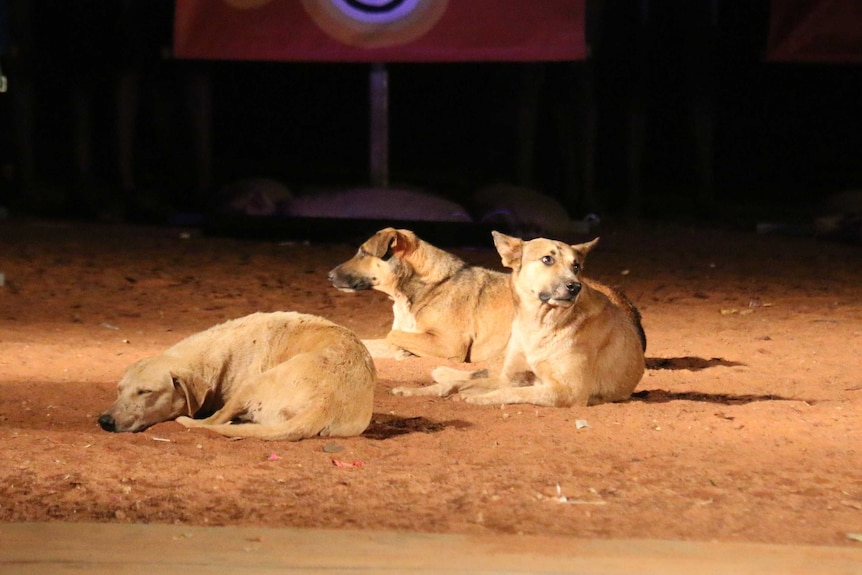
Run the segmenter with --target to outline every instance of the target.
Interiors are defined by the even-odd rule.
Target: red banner
[[[526,61],[580,60],[586,57],[584,30],[584,0],[176,0],[174,55],[179,58],[240,60],[349,62]]]
[[[771,0],[770,26],[767,50],[767,59],[773,61],[862,63],[862,3],[858,0]]]

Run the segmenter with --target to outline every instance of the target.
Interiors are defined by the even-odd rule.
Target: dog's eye
[[[554,264],[555,260],[553,256],[547,255],[541,259],[542,263],[549,266]]]
[[[139,390],[138,390],[137,394],[138,396],[142,396],[148,394],[152,392],[151,390],[143,389]]]
[[[579,273],[581,270],[581,264],[578,262],[574,262],[572,267],[575,274]]]

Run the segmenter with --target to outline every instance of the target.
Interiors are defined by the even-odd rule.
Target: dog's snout
[[[106,413],[101,415],[98,419],[98,423],[103,430],[112,432],[116,431],[116,423],[114,419],[111,415]]]
[[[580,292],[582,285],[580,282],[569,282],[565,285],[570,295],[575,296]]]
[[[338,289],[345,290],[363,290],[370,289],[373,285],[371,279],[354,275],[349,273],[345,273],[337,268],[329,274],[328,278],[332,285]]]

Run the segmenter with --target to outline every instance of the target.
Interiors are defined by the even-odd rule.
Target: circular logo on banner
[[[433,28],[445,11],[449,0],[302,0],[304,8],[317,25],[330,36],[343,43],[356,47],[373,48],[393,46],[407,43],[420,37]]]

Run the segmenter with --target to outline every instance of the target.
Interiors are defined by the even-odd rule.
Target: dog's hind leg
[[[313,406],[308,409],[285,421],[272,424],[245,423],[237,424],[224,423],[210,424],[203,420],[180,421],[189,418],[178,418],[177,421],[186,426],[210,430],[227,437],[240,438],[255,438],[269,440],[278,440],[295,441],[320,435],[330,435],[326,427],[324,412]],[[362,432],[363,428],[352,435],[357,435]]]
[[[488,369],[476,370],[462,370],[445,366],[439,366],[432,371],[432,378],[436,383],[459,382],[463,382],[480,379],[487,379],[489,375]]]

